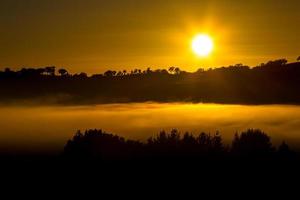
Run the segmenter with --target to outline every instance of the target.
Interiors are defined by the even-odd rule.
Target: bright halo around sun
[[[192,48],[193,52],[199,56],[204,57],[206,57],[210,55],[213,50],[214,46],[212,38],[208,35],[204,34],[200,34],[196,36],[195,36],[192,42]]]

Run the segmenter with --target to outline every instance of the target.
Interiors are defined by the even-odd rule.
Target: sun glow
[[[204,34],[200,34],[195,36],[192,42],[192,49],[195,54],[201,57],[206,57],[210,55],[213,50],[214,46],[212,38],[208,35]]]

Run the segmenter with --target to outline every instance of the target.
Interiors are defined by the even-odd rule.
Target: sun
[[[206,57],[210,55],[213,50],[214,46],[214,44],[212,38],[208,35],[204,34],[197,34],[192,41],[192,49],[195,54],[201,57]]]

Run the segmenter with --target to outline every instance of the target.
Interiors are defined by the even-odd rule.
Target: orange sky
[[[276,58],[286,58],[293,62],[300,53],[300,27],[300,0],[250,0],[246,2],[238,0],[204,0],[200,1],[192,0],[55,0],[0,0],[0,68],[9,67],[16,69],[25,66],[31,66],[36,67],[50,65],[67,68],[70,72],[82,72],[95,73],[102,72],[108,69],[128,69],[137,68],[178,66],[187,71],[193,71],[200,67],[214,67],[239,63],[254,65]],[[193,36],[198,33],[210,34],[214,39],[216,48],[210,58],[198,58],[191,52],[190,43]]]

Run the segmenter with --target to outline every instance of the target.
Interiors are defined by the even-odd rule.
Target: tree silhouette
[[[47,73],[49,75],[54,76],[55,74],[55,67],[53,66],[49,66],[51,67],[46,67],[45,69],[45,73]]]
[[[215,132],[217,133],[212,138],[211,144],[212,142],[212,151],[215,152],[221,153],[224,152],[224,146],[223,144],[221,134],[220,136],[219,132]]]
[[[278,67],[286,65],[288,61],[285,59],[277,59],[279,60],[270,61],[263,65],[265,67]]]
[[[270,137],[260,130],[256,129],[250,129],[245,132],[242,132],[240,135],[236,134],[232,143],[232,153],[243,154],[251,155],[255,154],[259,154],[261,155],[270,153],[274,151],[274,149],[272,145]]]
[[[278,153],[281,158],[287,159],[294,158],[295,156],[295,152],[292,151],[288,145],[284,142],[282,142],[282,143],[278,148]]]
[[[105,72],[104,75],[104,76],[108,77],[112,77],[115,76],[117,72],[115,71],[109,70]]]
[[[141,143],[137,141],[125,140],[124,138],[104,132],[101,130],[87,130],[83,135],[79,130],[72,139],[68,141],[65,147],[64,151],[66,156],[81,158],[85,158],[112,159],[119,159],[128,158],[136,155],[138,152],[137,150],[141,147]]]
[[[295,152],[291,151],[287,144],[284,142],[280,145],[277,151],[273,148],[270,137],[260,130],[250,129],[240,134],[236,134],[232,142],[231,150],[224,147],[221,136],[218,131],[212,136],[209,134],[203,132],[196,137],[193,135],[187,132],[182,137],[179,131],[174,129],[169,133],[162,131],[157,135],[148,139],[147,142],[143,143],[135,140],[126,140],[125,138],[115,135],[107,133],[101,130],[88,130],[83,133],[77,131],[73,138],[67,142],[64,151],[64,155],[68,157],[90,159],[90,158],[103,160],[136,159],[148,159],[152,160],[161,159],[173,159],[178,160],[182,159],[203,160],[212,159],[241,158],[249,158],[249,156],[253,156],[253,158],[273,158],[277,158],[280,160],[294,160],[299,158]]]
[[[148,75],[149,74],[153,72],[152,71],[150,67],[148,67],[146,71]]]
[[[87,74],[83,72],[81,72],[81,73],[73,75],[74,78],[76,79],[83,80],[88,78]]]
[[[173,74],[175,70],[175,67],[171,67],[167,70],[172,74]]]
[[[175,70],[174,68],[175,74],[177,74],[177,75],[181,73],[181,72],[180,68],[176,67]]]
[[[5,68],[4,71],[6,73],[14,72],[9,68]]]
[[[67,70],[62,68],[63,69],[59,69],[58,72],[61,76],[65,76],[68,75],[68,71]]]

